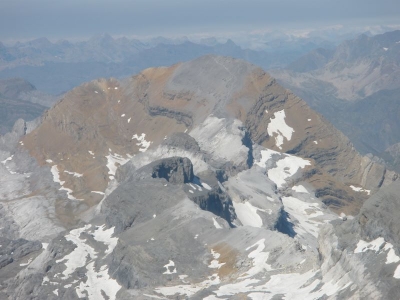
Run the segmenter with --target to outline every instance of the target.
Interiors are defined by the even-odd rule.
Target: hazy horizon
[[[171,37],[188,36],[228,36],[240,33],[245,34],[258,31],[297,30],[316,30],[321,28],[338,26],[349,27],[366,27],[394,25],[398,25],[400,18],[400,1],[387,0],[383,1],[350,1],[306,0],[301,2],[293,0],[280,1],[272,0],[263,1],[259,0],[241,1],[237,0],[195,1],[172,0],[167,2],[159,0],[147,1],[142,0],[133,2],[124,0],[119,0],[111,2],[102,0],[98,1],[91,0],[81,1],[74,0],[62,2],[58,2],[47,0],[38,0],[34,2],[25,0],[4,0],[0,6],[0,41],[5,42],[21,41],[44,37],[54,40],[62,39],[75,40],[81,40],[106,33],[115,37],[122,36],[141,38],[163,36]]]

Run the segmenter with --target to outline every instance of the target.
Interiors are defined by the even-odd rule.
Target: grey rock
[[[193,166],[191,162],[188,158],[172,157],[173,158],[168,158],[157,161],[151,164],[152,170],[152,178],[163,178],[170,182],[174,184],[181,184],[186,183],[192,181],[194,176],[193,171]]]
[[[194,152],[200,152],[200,148],[196,140],[188,134],[186,133],[181,132],[177,132],[167,137],[167,138],[162,144],[169,147],[174,147]]]

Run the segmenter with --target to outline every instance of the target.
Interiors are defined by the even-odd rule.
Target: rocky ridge
[[[368,292],[362,288],[372,285],[369,278],[345,276],[344,268],[336,261],[330,263],[328,253],[337,251],[329,242],[335,235],[322,235],[333,223],[353,224],[349,213],[358,211],[369,194],[380,195],[383,185],[392,188],[395,175],[369,158],[358,154],[347,139],[297,97],[281,87],[261,69],[242,61],[223,57],[208,56],[167,68],[149,69],[124,81],[101,79],[74,89],[44,115],[39,123],[21,123],[14,131],[2,139],[0,171],[2,175],[1,196],[1,233],[8,243],[23,238],[30,241],[40,241],[42,248],[34,247],[23,256],[7,264],[15,273],[5,272],[0,296],[12,299],[147,299],[151,298],[230,299],[244,295],[251,299],[281,295],[292,299],[347,298]],[[386,295],[387,287],[376,286],[374,292]],[[368,261],[361,258],[357,263],[369,270]],[[395,286],[398,280],[392,275],[391,286]]]

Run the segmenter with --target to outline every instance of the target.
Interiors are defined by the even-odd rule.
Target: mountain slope
[[[400,30],[370,37],[363,35],[356,39],[341,43],[327,61],[321,60],[318,51],[311,52],[296,62],[287,70],[276,71],[272,72],[281,84],[292,90],[301,97],[314,109],[321,113],[336,127],[346,134],[361,153],[371,153],[379,157],[387,158],[384,152],[392,145],[400,142],[398,134],[398,99],[400,83],[398,80],[400,47]],[[322,65],[315,66],[314,60],[321,61]],[[390,158],[387,162],[391,164]]]
[[[305,102],[277,84],[275,80],[259,68],[241,60],[217,56],[204,56],[195,60],[167,67],[148,69],[123,81],[101,79],[87,83],[69,92],[36,123],[19,121],[11,132],[0,139],[1,204],[0,211],[1,256],[0,275],[4,279],[0,289],[1,297],[15,299],[136,299],[163,298],[220,299],[246,297],[253,299],[284,296],[291,299],[352,298],[385,295],[398,281],[392,265],[381,284],[371,290],[362,288],[374,285],[369,278],[345,273],[346,264],[329,262],[337,244],[329,242],[337,235],[320,235],[333,222],[349,222],[344,214],[356,214],[370,194],[379,195],[382,186],[390,185],[397,177],[382,166],[355,151],[348,139],[307,106]],[[344,256],[361,269],[370,267],[367,260]]]

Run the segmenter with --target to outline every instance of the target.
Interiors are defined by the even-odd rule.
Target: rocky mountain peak
[[[353,296],[363,298],[383,293],[385,284],[396,281],[395,265],[399,260],[391,254],[390,278],[381,279],[381,284],[369,290],[370,281],[359,274],[366,263],[363,255],[351,242],[345,245],[358,256],[336,254],[343,235],[332,226],[355,229],[354,241],[363,238],[358,232],[353,218],[370,195],[378,195],[381,187],[389,185],[396,177],[371,157],[363,157],[356,151],[348,139],[298,97],[282,87],[263,70],[244,61],[225,57],[209,55],[168,67],[151,68],[124,80],[100,79],[86,83],[70,91],[44,115],[39,124],[25,123],[24,130],[14,132],[0,141],[5,144],[14,141],[12,147],[1,144],[0,171],[8,184],[0,184],[3,199],[0,208],[0,231],[6,239],[7,249],[21,249],[22,255],[8,256],[0,262],[0,276],[7,279],[0,289],[0,296],[22,299],[40,299],[51,295],[63,299],[129,299],[168,298],[219,299],[245,296],[253,299],[262,296],[314,299],[333,296],[345,298]],[[347,272],[348,266],[355,266],[356,273]],[[32,241],[40,241],[41,247]]]

